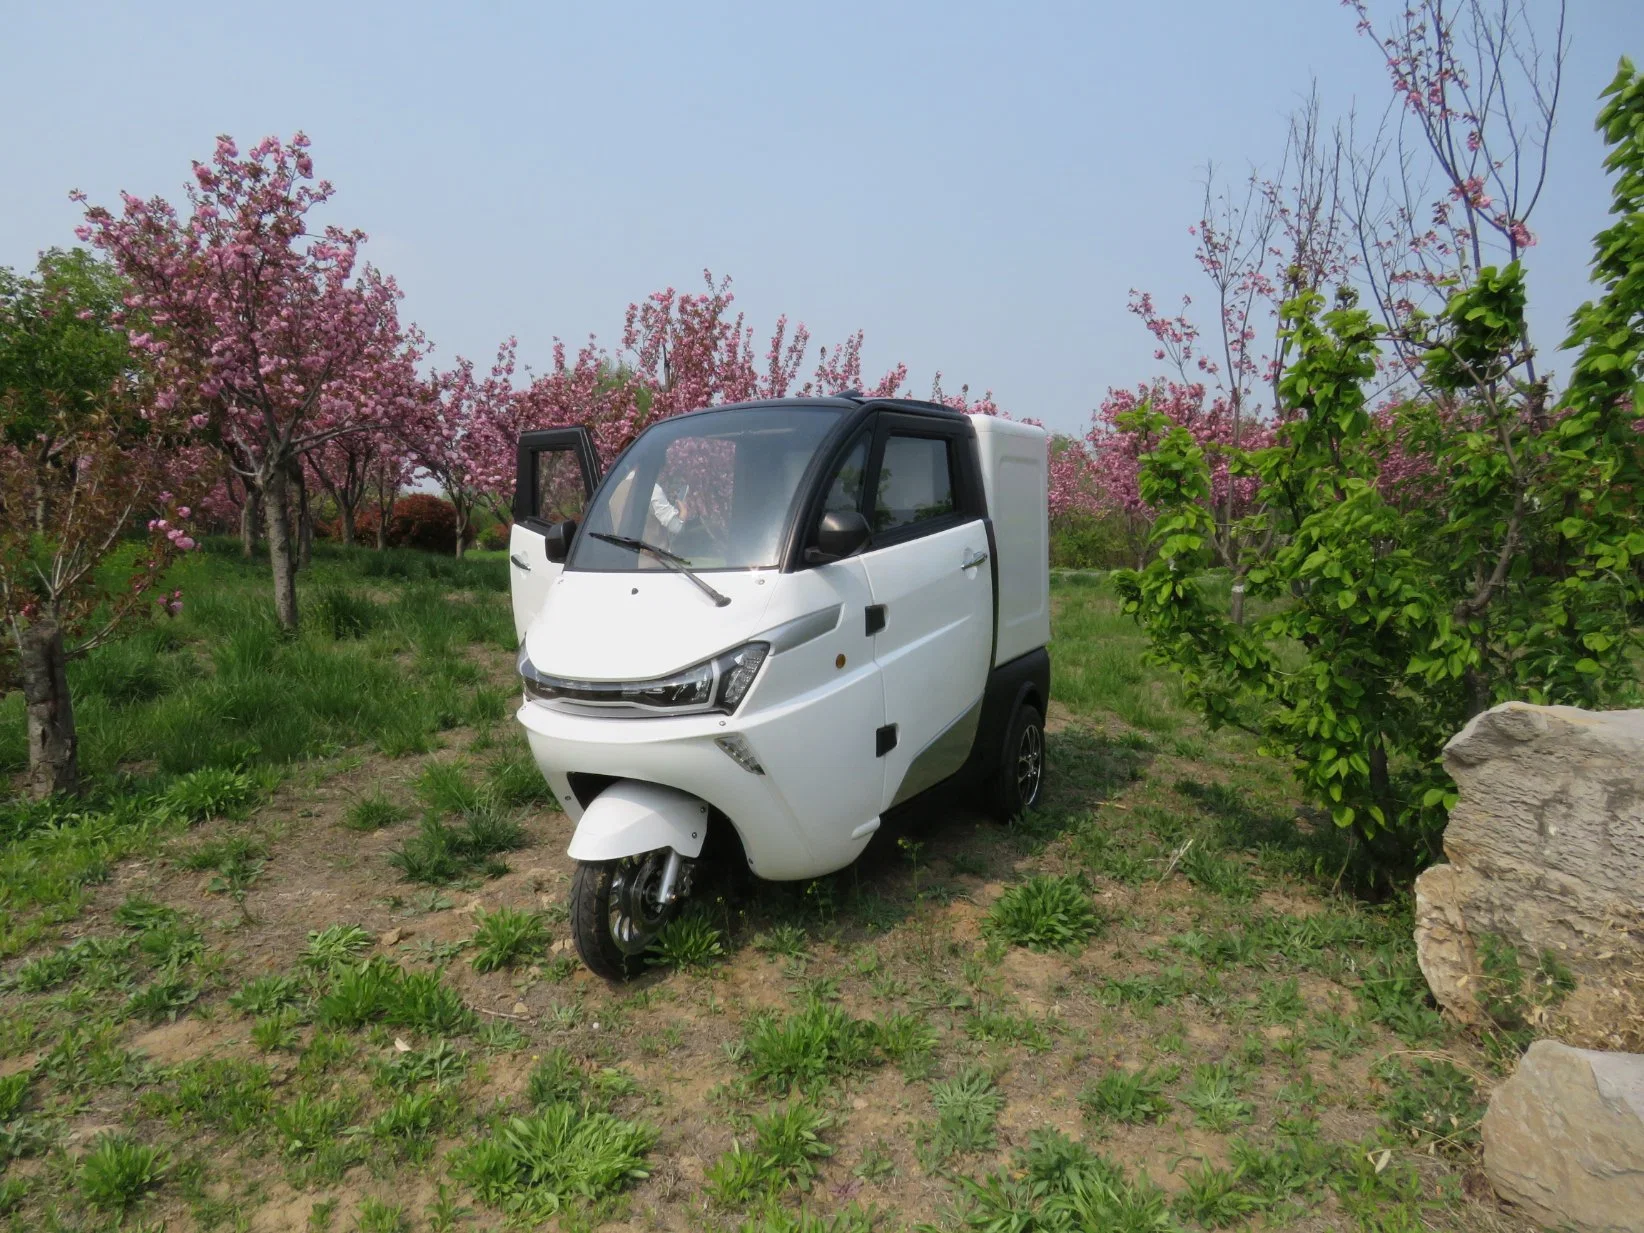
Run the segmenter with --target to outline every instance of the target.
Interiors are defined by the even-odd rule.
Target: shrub
[[[1121,514],[1098,515],[1076,510],[1060,514],[1052,520],[1050,527],[1050,563],[1053,568],[1074,569],[1110,569],[1134,565],[1141,551],[1145,551],[1143,532],[1132,528]]]
[[[431,494],[411,494],[396,500],[389,519],[388,541],[391,546],[415,548],[420,550],[450,554],[455,552],[457,516],[455,508],[450,502]],[[472,542],[473,529],[470,525],[465,536],[465,542]]]

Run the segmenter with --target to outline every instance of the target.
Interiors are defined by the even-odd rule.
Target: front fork
[[[665,909],[689,893],[689,869],[685,860],[676,850],[669,848],[657,894],[661,904]]]

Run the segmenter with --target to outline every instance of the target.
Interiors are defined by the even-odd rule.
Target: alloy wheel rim
[[[639,954],[648,948],[665,922],[668,914],[660,899],[660,888],[665,859],[665,853],[655,852],[643,856],[625,858],[617,863],[613,871],[607,905],[610,936],[620,950],[629,955]]]
[[[1033,804],[1038,794],[1042,772],[1043,752],[1041,731],[1037,725],[1031,723],[1025,727],[1018,750],[1016,774],[1019,800],[1024,807]]]

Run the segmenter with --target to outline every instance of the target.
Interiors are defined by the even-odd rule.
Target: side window
[[[534,479],[531,497],[531,516],[545,523],[553,524],[569,519],[581,519],[587,496],[579,459],[573,449],[543,449],[534,453]]]
[[[830,484],[822,512],[852,511],[861,509],[861,499],[867,465],[870,441],[870,433],[862,432],[849,450]]]
[[[946,516],[955,510],[949,441],[945,439],[891,434],[886,440],[880,467],[872,522],[876,534]]]

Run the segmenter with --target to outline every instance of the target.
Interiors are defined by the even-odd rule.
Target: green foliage
[[[500,875],[507,867],[498,858],[500,853],[518,849],[526,843],[525,831],[518,822],[501,814],[492,806],[485,804],[465,814],[460,824],[450,826],[433,813],[426,814],[417,833],[406,840],[389,857],[390,863],[400,870],[406,880],[434,885],[446,884],[478,871]]]
[[[110,1134],[100,1137],[80,1161],[77,1173],[78,1187],[87,1204],[105,1211],[121,1214],[148,1192],[160,1184],[167,1170],[167,1157],[162,1149],[141,1143],[128,1135]]]
[[[1101,930],[1102,922],[1079,879],[1071,876],[1037,875],[1018,885],[1008,888],[990,910],[982,928],[987,936],[1040,951],[1077,949]]]
[[[1053,569],[1093,570],[1130,566],[1145,548],[1144,535],[1120,513],[1097,515],[1078,510],[1071,510],[1052,518],[1050,525],[1050,564]]]
[[[529,1076],[526,1093],[529,1103],[535,1108],[558,1103],[575,1103],[580,1100],[588,1079],[587,1073],[564,1048],[554,1047],[545,1052]]]
[[[178,777],[167,786],[160,799],[161,807],[191,822],[201,821],[216,816],[242,818],[260,794],[256,779],[242,771],[221,767],[200,769]]]
[[[390,1204],[369,1195],[362,1200],[356,1216],[355,1233],[410,1233],[410,1222],[403,1205]]]
[[[164,1086],[143,1093],[138,1102],[145,1115],[165,1119],[178,1126],[214,1128],[238,1135],[262,1124],[272,1104],[272,1073],[266,1064],[226,1059],[204,1059],[174,1068]]]
[[[938,1117],[930,1132],[930,1148],[937,1159],[942,1160],[953,1154],[988,1150],[994,1146],[997,1119],[1004,1106],[1004,1099],[987,1071],[976,1067],[966,1067],[950,1080],[936,1082],[931,1085],[931,1098]]]
[[[251,979],[227,999],[231,1005],[249,1015],[265,1015],[275,1013],[285,1008],[299,1006],[306,998],[301,983],[294,977],[276,974]]]
[[[1100,1230],[1104,1233],[1156,1233],[1175,1229],[1165,1194],[1143,1172],[1132,1180],[1119,1165],[1052,1131],[1035,1133],[1027,1150],[1016,1152],[1013,1170],[992,1172],[981,1179],[958,1177],[959,1201],[955,1208],[959,1226],[977,1233],[1062,1233],[1073,1230]]]
[[[341,970],[336,976],[329,992],[316,1004],[316,1020],[324,1027],[356,1028],[373,1022],[425,1032],[431,1035],[450,1035],[470,1029],[475,1017],[456,990],[443,984],[437,971],[407,971],[389,960],[374,958],[358,966]]]
[[[455,1049],[443,1038],[428,1048],[397,1052],[377,1066],[378,1079],[396,1091],[406,1092],[425,1084],[437,1089],[459,1083],[468,1069],[468,1053]]]
[[[31,1074],[25,1070],[0,1078],[0,1123],[9,1122],[21,1111],[31,1082]]]
[[[1198,1124],[1217,1133],[1227,1133],[1236,1125],[1250,1121],[1254,1114],[1254,1106],[1239,1095],[1239,1075],[1227,1062],[1196,1067],[1189,1085],[1181,1095],[1182,1104],[1193,1110]]]
[[[651,945],[650,961],[671,968],[686,969],[703,967],[722,957],[724,953],[721,931],[700,911],[688,911],[664,924]]]
[[[351,829],[367,832],[379,830],[410,818],[411,811],[403,805],[390,799],[378,788],[374,792],[355,801],[346,811],[343,818],[344,824]]]
[[[386,1146],[402,1159],[425,1160],[432,1150],[434,1137],[451,1114],[451,1105],[439,1091],[423,1090],[402,1093],[370,1123],[367,1129],[372,1138]]]
[[[0,268],[0,391],[6,392],[5,438],[14,445],[29,441],[60,408],[84,416],[96,408],[102,391],[131,376],[135,365],[123,330],[114,323],[124,312],[125,283],[114,268],[81,249],[51,249],[42,254],[34,278],[20,277],[10,269]]]
[[[706,1171],[706,1190],[719,1207],[741,1208],[759,1199],[772,1200],[788,1187],[807,1188],[816,1173],[815,1161],[833,1155],[834,1149],[822,1139],[822,1133],[832,1125],[832,1118],[797,1098],[782,1106],[774,1106],[752,1120],[754,1144],[750,1149],[739,1140]]]
[[[873,1023],[853,1018],[842,1008],[812,997],[800,1010],[783,1018],[766,1013],[753,1018],[744,1038],[745,1055],[753,1080],[771,1088],[786,1089],[790,1087],[813,1088],[855,1070],[861,1069],[875,1062],[875,1029]]]
[[[558,1213],[570,1199],[597,1200],[649,1175],[644,1161],[658,1134],[652,1127],[563,1103],[551,1105],[527,1117],[512,1118],[496,1126],[490,1136],[452,1155],[451,1175],[469,1185],[479,1200],[526,1219],[541,1220]]]
[[[1436,1146],[1445,1151],[1462,1152],[1476,1144],[1485,1104],[1471,1076],[1446,1059],[1418,1058],[1412,1064],[1393,1056],[1378,1064],[1374,1073],[1387,1089],[1381,1106],[1386,1125],[1405,1143]]]
[[[523,959],[539,956],[547,944],[548,936],[545,924],[540,914],[504,907],[492,912],[477,911],[472,966],[478,972],[489,972],[514,965]]]
[[[1329,310],[1315,292],[1285,304],[1282,323],[1292,358],[1277,387],[1286,412],[1269,447],[1229,453],[1228,465],[1257,484],[1255,510],[1238,530],[1255,548],[1243,565],[1248,593],[1268,613],[1245,626],[1232,623],[1203,587],[1217,529],[1209,504],[1211,460],[1189,434],[1145,406],[1129,416],[1126,428],[1156,438],[1139,478],[1141,496],[1158,511],[1151,564],[1115,577],[1125,607],[1149,632],[1152,659],[1176,669],[1188,696],[1212,725],[1234,724],[1260,733],[1269,752],[1288,758],[1309,796],[1360,839],[1376,879],[1403,878],[1432,855],[1454,790],[1438,758],[1444,743],[1477,712],[1507,699],[1594,706],[1634,697],[1644,554],[1635,495],[1644,488],[1639,379],[1644,373],[1644,124],[1644,84],[1624,61],[1599,120],[1612,149],[1615,224],[1598,238],[1594,274],[1604,296],[1576,312],[1570,344],[1579,354],[1560,416],[1548,412],[1548,388],[1531,377],[1524,324],[1525,288],[1519,264],[1476,270],[1436,320],[1416,319],[1403,341],[1421,348],[1423,397],[1410,399],[1384,421],[1370,415],[1363,387],[1375,374],[1378,333],[1348,294]]]
[[[274,1108],[271,1121],[282,1151],[289,1156],[299,1158],[313,1156],[322,1151],[346,1127],[353,1112],[353,1103],[344,1096],[317,1097],[304,1092],[298,1094],[289,1104]]]
[[[1112,1070],[1087,1084],[1079,1094],[1079,1102],[1088,1117],[1097,1121],[1110,1121],[1128,1124],[1140,1124],[1158,1120],[1169,1112],[1170,1102],[1163,1094],[1164,1087],[1176,1077],[1175,1067],[1145,1068],[1136,1071]]]
[[[310,968],[328,970],[353,961],[370,948],[375,940],[373,935],[358,925],[350,924],[337,924],[318,931],[311,931],[300,957],[302,963]]]
[[[379,607],[370,599],[356,590],[334,585],[322,589],[314,599],[313,616],[320,629],[337,641],[360,638],[367,634],[378,621]]]

